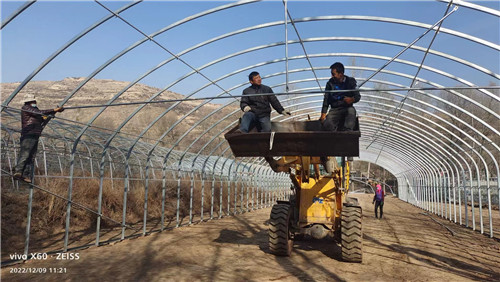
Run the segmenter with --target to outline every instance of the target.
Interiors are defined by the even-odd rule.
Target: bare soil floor
[[[102,281],[339,281],[500,281],[500,242],[472,230],[461,227],[392,197],[387,197],[384,209],[384,218],[380,220],[374,217],[371,195],[355,195],[363,207],[363,262],[360,264],[341,262],[341,248],[331,240],[306,239],[294,242],[294,251],[290,257],[277,257],[269,253],[267,236],[269,208],[155,234],[106,246],[96,247],[78,251],[79,260],[57,260],[55,255],[45,260],[31,260],[24,263],[3,267],[1,272],[3,281]],[[23,272],[46,271],[46,273],[12,273]],[[439,224],[435,220],[450,228],[454,234]],[[54,271],[66,273],[49,273]]]

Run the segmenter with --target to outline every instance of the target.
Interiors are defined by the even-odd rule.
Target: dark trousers
[[[256,126],[259,132],[270,132],[271,130],[271,125],[270,116],[260,117],[260,118],[256,116],[253,112],[246,112],[241,119],[240,130],[245,133],[248,133],[252,128]]]
[[[34,160],[37,150],[38,146],[39,136],[22,136],[20,142],[20,152],[18,157],[17,164],[14,169],[14,173],[21,173],[24,177],[29,175],[24,175],[26,167],[34,164]]]
[[[375,215],[377,219],[378,217],[378,208],[380,208],[380,218],[382,218],[383,214],[383,208],[384,202],[382,201],[375,201]]]
[[[351,106],[352,107],[345,107],[331,108],[325,119],[324,123],[323,123],[325,130],[330,131],[334,131],[347,130],[351,131],[354,129],[356,120],[356,112],[355,108]]]

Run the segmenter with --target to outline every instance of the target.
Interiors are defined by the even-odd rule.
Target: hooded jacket
[[[241,98],[240,107],[243,110],[246,106],[250,106],[252,112],[259,118],[263,117],[270,116],[271,110],[271,105],[278,113],[282,114],[284,109],[275,95],[267,95],[251,96],[254,94],[270,93],[274,93],[270,87],[261,84],[261,86],[253,85],[243,90],[243,97]]]
[[[351,107],[355,103],[359,101],[361,97],[359,91],[356,90],[354,91],[335,93],[324,93],[324,99],[321,113],[327,113],[329,105],[331,108],[346,107]],[[345,78],[343,82],[337,82],[334,78],[330,78],[325,87],[325,91],[339,90],[343,90],[356,89],[357,85],[355,78],[346,76],[344,76]],[[354,97],[354,101],[352,104],[348,104],[343,101],[343,97]]]
[[[385,193],[384,192],[380,184],[377,184],[377,188],[374,196],[373,201],[378,201],[383,202],[384,200]]]
[[[40,136],[44,126],[49,120],[48,118],[44,120],[43,116],[50,115],[54,115],[56,112],[53,110],[41,110],[37,107],[33,107],[30,103],[26,103],[22,108],[21,117],[22,127],[21,136]]]

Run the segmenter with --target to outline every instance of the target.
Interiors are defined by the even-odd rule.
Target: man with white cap
[[[14,169],[14,179],[21,180],[30,183],[31,181],[30,177],[25,177],[25,169],[27,166],[32,164],[38,147],[38,141],[44,127],[50,120],[50,115],[54,115],[55,113],[64,111],[64,107],[58,107],[54,109],[46,110],[41,110],[37,107],[35,94],[26,94],[22,101],[24,104],[21,110],[21,116],[22,126],[20,142],[20,151],[17,163]]]

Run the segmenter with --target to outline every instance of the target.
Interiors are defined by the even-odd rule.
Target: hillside
[[[55,107],[74,91],[84,79],[71,77],[58,81],[32,81],[12,100],[9,106],[17,109],[22,106],[21,100],[24,95],[30,93],[36,95],[39,108],[44,109]],[[64,105],[66,107],[88,105],[101,105],[106,103],[114,96],[125,89],[129,82],[106,79],[92,79],[74,94]],[[143,130],[157,117],[175,103],[159,103],[147,105],[140,111],[120,131],[127,134],[138,135]],[[187,101],[178,104],[164,116],[146,133],[146,137],[155,139],[161,136],[174,123],[180,119],[191,110],[204,101]],[[127,105],[121,106],[109,107],[100,114],[92,124],[102,129],[115,130],[132,113],[141,105]],[[196,122],[205,117],[222,105],[207,103],[191,114],[168,134],[167,138],[173,141],[187,130]],[[141,84],[136,84],[125,92],[112,103],[123,103],[147,101],[151,97],[161,91],[161,89]],[[82,109],[69,109],[57,116],[83,125],[88,122],[103,108],[84,108]],[[231,112],[238,109],[238,103],[234,103],[211,116],[199,126],[196,127],[194,132],[200,132]],[[21,83],[1,83],[0,87],[2,95],[2,103]],[[165,91],[154,100],[183,99],[184,95],[169,91]],[[216,126],[219,130],[238,118],[240,114],[236,113],[234,117],[222,122],[220,126]],[[185,142],[194,139],[189,137]],[[198,134],[189,134],[193,136]]]

